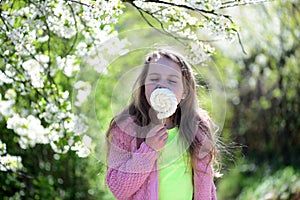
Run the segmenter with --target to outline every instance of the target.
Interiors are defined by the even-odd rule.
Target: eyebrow
[[[160,76],[160,74],[158,73],[152,72],[154,73],[150,73],[149,76],[151,75],[155,75]],[[175,77],[179,79],[181,78],[177,75],[170,74],[172,75],[167,75],[170,76]]]
[[[153,73],[155,72],[148,74],[150,75],[160,75],[157,73]]]

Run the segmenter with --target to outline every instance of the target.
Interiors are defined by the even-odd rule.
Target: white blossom
[[[61,98],[59,100],[60,103],[66,102],[68,100],[69,96],[69,91],[65,90],[67,91],[61,92]]]
[[[14,130],[14,132],[20,136],[19,143],[21,148],[26,149],[28,146],[33,147],[38,143],[39,144],[45,144],[49,143],[49,139],[47,136],[49,132],[49,130],[45,128],[41,125],[41,121],[37,118],[31,115],[30,115],[25,118],[19,116],[19,114],[14,114],[12,117],[8,118],[7,123],[7,128],[10,129]]]
[[[14,114],[13,107],[15,103],[15,99],[13,98],[14,96],[15,95],[13,90],[12,89],[8,89],[10,90],[7,90],[5,94],[5,98],[9,100],[2,100],[2,96],[0,93],[0,115],[7,117],[12,116]]]
[[[126,44],[128,43],[127,39],[123,39],[121,40],[117,37],[112,37],[106,42],[104,44],[103,48],[106,49],[107,53],[110,55],[122,55],[128,52],[130,50],[126,49]]]
[[[17,73],[16,69],[10,64],[8,64],[10,63],[6,64],[5,74],[4,75],[9,78],[8,79],[9,81],[7,83],[13,82],[14,81],[13,78],[15,79],[17,77],[15,77]],[[5,77],[4,79],[6,79]]]
[[[49,60],[49,56],[41,54],[39,54],[35,56],[35,58],[43,67],[45,63],[46,65],[48,63],[50,59]]]
[[[59,141],[59,139],[63,137],[63,135],[62,131],[60,135],[59,132],[55,130],[51,130],[49,133],[49,134],[48,138],[49,136],[49,141],[55,142]]]
[[[5,56],[9,55],[10,51],[8,50],[6,50],[3,54],[3,56]]]
[[[0,156],[4,155],[5,153],[6,155],[6,144],[4,143],[0,140]]]
[[[58,0],[54,7],[52,7],[52,13],[55,15],[51,15],[47,17],[47,22],[49,25],[50,30],[59,36],[63,38],[67,38],[68,39],[73,37],[76,33],[75,20],[70,10],[67,6],[67,5],[66,1],[60,0]]]
[[[62,58],[59,56],[56,58],[57,64],[58,69],[62,69],[64,73],[67,77],[72,77],[74,72],[78,71],[80,68],[79,64],[76,63],[76,56],[72,55],[67,55],[67,57],[63,58]]]
[[[22,167],[22,158],[19,156],[13,156],[8,154],[4,156],[1,156],[0,154],[0,171],[6,171],[11,170],[15,172],[20,169],[22,169],[23,165]]]
[[[42,67],[41,63],[34,59],[30,59],[30,60],[25,61],[22,65],[25,70],[26,70],[27,74],[30,78],[32,85],[36,88],[40,88],[44,87],[44,81],[42,75],[43,71],[44,73],[43,65]]]
[[[79,81],[75,83],[74,88],[77,89],[76,102],[74,104],[77,106],[81,106],[83,102],[87,100],[87,98],[89,95],[91,91],[91,86],[89,82]]]
[[[44,35],[46,36],[40,37],[39,36],[38,41],[42,43],[47,42],[49,39],[49,35]]]
[[[88,55],[88,51],[86,42],[79,42],[76,48],[76,55],[81,56],[79,57],[83,58]]]
[[[14,89],[8,89],[5,93],[5,98],[9,100],[14,100],[16,96],[16,93]]]
[[[58,107],[55,103],[51,102],[50,103],[49,101],[45,107],[45,112],[43,112],[39,114],[39,118],[42,118],[46,120],[46,121],[50,123],[54,121],[56,116],[60,111]]]
[[[90,147],[92,143],[92,140],[89,136],[85,135],[84,135],[82,139],[83,144],[88,147]]]
[[[70,113],[68,113],[68,119],[63,122],[64,128],[69,132],[73,132],[75,137],[81,135],[88,130],[87,122],[87,118],[83,115],[77,115]]]
[[[204,42],[197,41],[193,43],[192,43],[188,46],[190,54],[187,57],[190,63],[194,64],[198,64],[203,62],[208,59],[208,58],[210,55],[209,53],[214,51],[214,49],[208,44],[202,43]]]
[[[257,55],[255,59],[255,62],[260,65],[263,66],[265,66],[268,60],[268,59],[265,54],[260,53],[262,54]]]
[[[12,116],[14,114],[13,107],[15,103],[15,100],[13,99],[9,100],[0,100],[0,114],[6,117]]]
[[[4,84],[2,83],[8,83],[9,84],[13,83],[13,79],[12,79],[8,77],[1,71],[0,72],[0,86]]]
[[[91,144],[91,139],[90,137],[85,135],[82,142],[80,141],[76,142],[71,148],[71,150],[76,151],[76,155],[77,153],[78,157],[80,157],[84,158],[88,156],[91,152],[89,148]],[[87,144],[89,145],[86,145]]]
[[[99,53],[93,56],[90,56],[86,61],[85,59],[85,63],[86,63],[91,66],[92,66],[95,71],[102,74],[107,74],[108,70],[107,69],[107,65],[108,67],[109,63],[102,54]]]
[[[51,140],[50,145],[53,151],[57,153],[64,154],[68,152],[70,148],[68,145],[64,145],[63,147],[56,146],[58,145],[54,142],[52,141]]]

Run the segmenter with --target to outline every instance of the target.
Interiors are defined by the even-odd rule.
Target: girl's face
[[[150,96],[153,91],[157,88],[166,88],[170,90],[176,95],[179,104],[181,100],[184,96],[184,91],[181,71],[180,66],[170,59],[163,56],[156,61],[157,62],[152,62],[150,63],[148,73],[146,77],[145,84],[145,90],[146,98],[150,106]]]

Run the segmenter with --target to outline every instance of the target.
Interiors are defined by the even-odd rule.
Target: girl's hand
[[[147,145],[156,151],[158,151],[162,149],[165,145],[167,141],[168,135],[166,131],[166,126],[158,125],[149,131],[148,135],[154,135],[150,137],[147,137],[145,142],[146,142]]]

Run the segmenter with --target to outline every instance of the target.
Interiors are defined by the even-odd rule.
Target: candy
[[[159,89],[155,89],[151,94],[150,99],[151,106],[154,107],[152,108],[158,112],[157,117],[159,119],[164,119],[169,117],[173,115],[175,112],[177,108],[177,104],[178,104],[176,96],[173,92],[166,88],[157,88]]]

